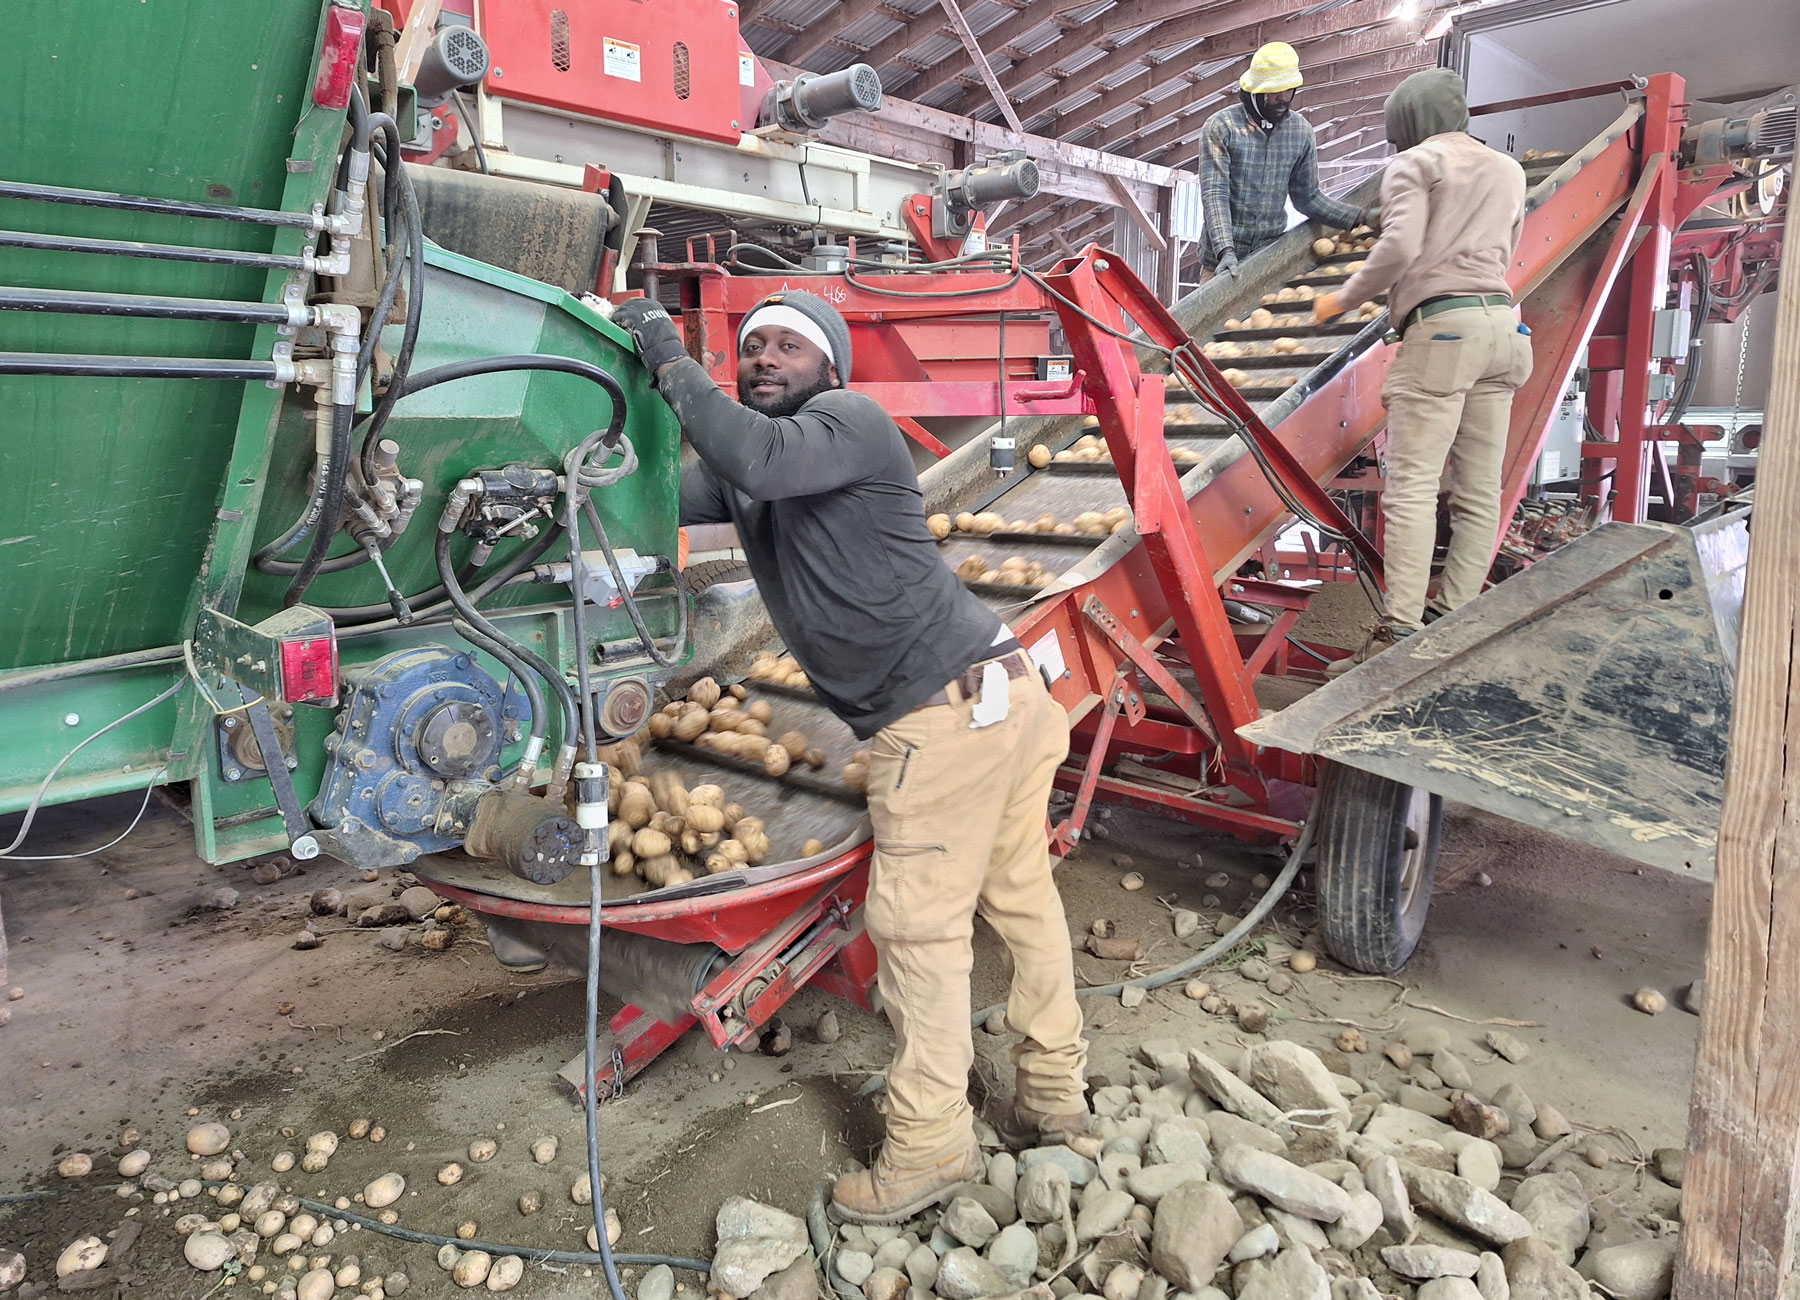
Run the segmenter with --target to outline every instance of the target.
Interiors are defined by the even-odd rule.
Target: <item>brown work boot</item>
[[[1087,1111],[1053,1114],[1038,1111],[1016,1103],[1007,1109],[995,1126],[1003,1141],[1015,1151],[1038,1146],[1064,1144],[1086,1133],[1090,1116]]]
[[[898,1166],[890,1161],[885,1146],[871,1169],[840,1177],[832,1189],[832,1203],[839,1217],[856,1224],[888,1224],[901,1222],[937,1203],[952,1188],[964,1182],[981,1182],[985,1176],[985,1168],[979,1147],[972,1143],[964,1153],[924,1168]]]
[[[1373,629],[1361,647],[1350,656],[1335,661],[1325,669],[1327,677],[1335,678],[1366,662],[1412,633],[1413,629],[1390,623],[1384,620]]]

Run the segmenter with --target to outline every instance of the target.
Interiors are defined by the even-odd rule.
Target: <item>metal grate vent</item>
[[[447,68],[459,78],[459,84],[468,85],[484,76],[488,67],[488,51],[480,36],[472,29],[464,27],[453,27],[446,30],[440,49]]]
[[[571,51],[569,21],[566,11],[559,9],[553,9],[550,16],[551,59],[558,71],[567,72],[571,70]]]
[[[673,46],[673,87],[676,98],[683,101],[689,100],[691,92],[691,63],[689,47],[684,41],[676,41]]]

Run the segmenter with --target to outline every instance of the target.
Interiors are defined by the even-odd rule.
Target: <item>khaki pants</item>
[[[980,730],[970,728],[973,704],[950,685],[951,704],[918,708],[879,732],[872,743],[867,796],[876,839],[865,919],[878,956],[879,985],[895,1035],[895,1056],[887,1076],[887,1157],[902,1167],[924,1167],[961,1154],[973,1141],[973,1114],[967,1095],[973,1048],[970,1020],[973,919],[977,912],[1000,934],[1011,955],[1012,979],[1005,1023],[1024,1040],[1013,1050],[1018,1103],[1044,1113],[1084,1111],[1082,1015],[1075,997],[1070,933],[1050,865],[1044,824],[1053,774],[1068,753],[1067,719],[1035,671],[1009,681],[1008,717]]]
[[[1382,504],[1385,523],[1386,618],[1395,627],[1414,631],[1422,626],[1437,525],[1437,497],[1447,457],[1455,472],[1450,492],[1452,532],[1437,604],[1453,610],[1479,593],[1490,567],[1499,532],[1500,481],[1514,391],[1531,375],[1531,345],[1508,307],[1474,307],[1422,318],[1408,329],[1382,389],[1388,412],[1387,469]]]

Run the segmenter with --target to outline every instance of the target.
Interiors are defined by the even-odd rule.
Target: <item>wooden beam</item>
[[[1060,33],[1074,24],[1059,21],[1060,15],[1048,12],[1042,4],[1028,3],[980,35],[985,47],[992,54],[1013,58],[1007,48],[1048,23],[1056,23]],[[968,73],[968,68],[959,56],[952,53],[910,79],[898,82],[895,90],[904,90],[909,98],[916,100],[929,94],[941,86]],[[890,52],[890,43],[897,37],[890,37],[868,51],[868,61],[874,63],[877,57],[892,59],[898,52]],[[916,45],[917,36],[906,43]],[[937,12],[927,10],[935,19]]]
[[[1374,53],[1417,42],[1429,15],[1411,21],[1391,20],[1392,0],[1356,0],[1335,10],[1278,21],[1271,21],[1230,33],[1156,66],[1089,101],[1059,113],[1045,131],[1061,139],[1135,101],[1140,96],[1178,78],[1191,76],[1198,65],[1248,55],[1268,41],[1283,41],[1297,45],[1323,37],[1340,36],[1345,42],[1342,55]],[[1216,71],[1210,81],[1234,84],[1242,68]],[[1032,118],[1039,95],[1014,103],[1025,119]],[[1366,27],[1376,30],[1348,35],[1347,30]]]
[[[1154,248],[1161,252],[1167,252],[1168,242],[1154,218],[1144,211],[1128,188],[1115,178],[1108,176],[1107,181],[1117,200],[1117,204],[1140,229]]]
[[[956,0],[939,0],[940,5],[947,16],[953,29],[1005,122],[1013,131],[1023,134],[1024,129],[1016,112],[1008,99],[966,18]]]
[[[1682,1300],[1750,1300],[1787,1294],[1795,1261],[1797,1167],[1800,1163],[1800,816],[1800,654],[1800,588],[1793,577],[1800,568],[1800,274],[1786,264],[1778,292],[1774,347],[1744,598],[1690,1122],[1677,1295]]]
[[[850,49],[856,48],[838,39],[840,32],[885,6],[887,0],[848,0],[809,24],[804,32],[779,50],[783,62],[802,66],[828,44],[841,44]]]

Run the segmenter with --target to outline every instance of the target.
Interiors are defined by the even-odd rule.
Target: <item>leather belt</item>
[[[1486,295],[1441,295],[1427,300],[1413,309],[1403,326],[1403,332],[1420,320],[1449,311],[1455,310],[1490,307],[1511,307],[1513,303],[1510,296],[1502,294]]]
[[[979,696],[984,667],[990,662],[1001,663],[1009,680],[1023,678],[1034,672],[1034,666],[1022,647],[1015,643],[1012,649],[972,665],[940,691],[923,701],[919,707],[931,707],[951,704],[950,686],[958,690],[957,700],[966,700]]]

